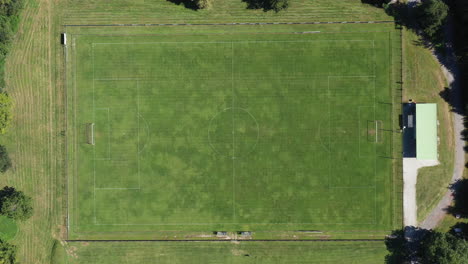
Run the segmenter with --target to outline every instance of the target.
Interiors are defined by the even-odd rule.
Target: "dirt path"
[[[464,128],[463,121],[463,107],[462,88],[459,83],[458,75],[459,77],[459,70],[455,60],[454,50],[451,45],[447,45],[446,52],[447,56],[443,56],[440,54],[434,53],[434,55],[441,64],[442,70],[450,86],[450,103],[452,107],[455,146],[454,161],[454,169],[452,177],[452,183],[462,178],[465,164],[465,156],[464,149],[465,143],[461,136]],[[434,229],[446,214],[446,209],[452,202],[452,191],[449,188],[439,203],[424,220],[420,223],[419,227],[426,229]],[[445,28],[446,36],[449,43],[453,43],[453,25],[451,19],[449,19]]]

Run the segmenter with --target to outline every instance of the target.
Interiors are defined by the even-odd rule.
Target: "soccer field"
[[[120,29],[121,33],[99,28],[68,30],[69,43],[66,50],[68,117],[68,177],[69,237],[74,238],[152,238],[162,231],[273,231],[314,230],[383,231],[392,229],[395,211],[392,170],[393,104],[392,55],[392,44],[397,36],[393,24],[384,25],[314,26],[261,26],[239,27],[220,34],[220,28],[205,27],[196,32],[190,27],[179,27],[175,33],[161,29]]]

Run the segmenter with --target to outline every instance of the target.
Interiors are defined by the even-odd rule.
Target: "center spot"
[[[253,151],[257,143],[259,136],[259,126],[254,116],[246,110],[241,108],[228,108],[216,114],[212,119],[209,126],[209,137],[210,143],[214,151],[219,155],[229,157],[234,159],[242,157],[247,155]]]

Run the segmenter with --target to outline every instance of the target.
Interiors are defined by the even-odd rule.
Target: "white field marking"
[[[396,81],[396,77],[394,80],[395,75],[395,71],[394,67],[391,66],[393,62],[394,56],[393,47],[393,37],[391,33],[389,31],[389,54],[390,52],[389,64],[390,70],[389,81],[391,89],[390,88],[391,92],[392,103],[393,103],[393,99],[395,95],[395,90],[392,84]],[[397,211],[397,203],[395,203],[395,191],[396,173],[392,173],[392,180],[391,185],[392,187],[391,192],[391,196],[393,207],[393,216],[392,223],[396,223]],[[392,107],[391,112],[391,128],[393,128],[395,121],[394,117],[395,115],[395,107]],[[394,141],[393,135],[390,137],[391,141],[391,145],[393,145]],[[392,156],[394,153],[394,149],[392,146],[391,151],[392,149]]]
[[[328,90],[329,96],[331,96],[330,91],[330,78],[373,78],[374,80],[374,86],[373,84],[374,92],[374,107],[373,105],[374,111],[374,121],[376,116],[375,112],[376,112],[375,108],[376,90],[375,92],[376,88],[375,81],[376,83],[375,66],[374,69],[374,75],[352,76],[328,76]],[[375,224],[377,221],[377,192],[376,179],[377,161],[376,156],[377,150],[375,145],[374,147],[374,187],[373,185],[374,193],[374,222],[369,224]],[[329,110],[330,130],[331,128],[331,110]],[[329,169],[329,177],[331,177],[331,162],[330,162]],[[339,187],[330,186],[329,184],[329,188],[337,188]],[[331,150],[330,152],[330,161],[331,161]],[[366,188],[371,188],[369,187],[363,187]],[[350,187],[351,189],[355,187]],[[375,60],[374,63],[375,65]]]
[[[73,99],[74,103],[73,107],[74,113],[74,142],[75,142],[74,146],[74,150],[76,162],[74,163],[74,167],[75,175],[78,175],[78,152],[77,125],[77,112],[76,108],[77,104],[77,88],[76,90],[77,82],[77,77],[76,79],[77,71],[77,62],[76,49],[75,42],[76,38],[74,36],[73,39],[73,43],[74,49],[73,47],[74,62],[73,66],[74,76],[74,97]],[[74,185],[74,193],[78,194],[77,193],[77,188],[75,183]],[[75,213],[75,221],[78,226],[78,218]],[[77,199],[74,199],[75,205],[75,209],[77,204]]]
[[[137,79],[136,83],[137,95],[137,156],[136,154],[137,162],[137,168],[138,184],[138,188],[141,189],[141,185],[140,166],[140,148],[139,150],[140,142],[140,131],[139,133],[140,127],[140,118],[139,120],[140,112],[140,108],[139,89],[139,83]]]
[[[360,137],[361,139],[360,135],[361,127],[361,120],[360,115],[362,107],[363,108],[374,108],[374,106],[360,106],[358,107],[359,111],[358,109],[359,115],[359,134],[358,139],[359,145],[358,150],[359,148],[359,157],[362,157],[361,152],[360,144],[361,142]],[[366,123],[366,128],[367,126],[367,121]],[[375,112],[375,109],[374,110]],[[368,134],[368,131],[367,132]]]
[[[344,76],[336,75],[329,75],[326,77],[331,78],[374,78],[377,76],[373,75],[348,75]]]
[[[358,154],[360,158],[361,156],[361,150],[360,146],[361,140],[360,141],[361,135],[360,137],[361,129],[361,120],[360,116],[361,110],[361,106],[359,106],[358,109]]]
[[[72,48],[73,52],[72,56],[73,58],[72,60],[73,62],[71,71],[74,72],[72,90],[73,88],[73,129],[74,133],[73,135],[74,157],[77,161],[72,164],[75,177],[72,177],[73,183],[78,174],[77,167],[78,160],[77,155],[77,135],[76,137],[77,130],[76,121],[77,117],[76,112],[76,102],[77,98],[76,93],[76,57],[75,36],[72,39]],[[69,199],[67,199],[68,223],[68,229],[69,231],[71,226],[70,221],[71,219],[69,213],[70,209],[70,204]],[[75,195],[77,192],[76,188],[76,184],[73,184],[73,189],[72,198],[75,203],[73,208],[76,208],[76,202]],[[68,195],[70,195],[70,190],[69,185],[70,181],[70,177],[68,177],[68,185],[67,187]],[[76,214],[74,214],[75,217],[74,222],[78,223],[77,220]],[[67,126],[68,129],[68,123]]]
[[[210,119],[209,126],[209,131],[211,131],[210,129],[212,125],[214,119],[222,113],[232,109],[237,109],[241,110],[245,112],[255,121],[257,129],[257,137],[255,143],[252,148],[253,149],[255,148],[257,144],[258,144],[260,131],[259,130],[259,125],[258,121],[253,114],[250,113],[247,109],[238,107],[234,108],[230,107],[223,109],[217,113]],[[221,154],[215,147],[212,142],[211,137],[209,132],[208,135],[208,141],[214,152],[218,155],[224,157],[228,157],[233,158],[232,156]],[[251,153],[253,151],[246,153],[246,155]],[[240,157],[235,157],[238,158]]]
[[[100,159],[95,158],[94,160],[104,160],[123,161],[128,161],[126,160],[120,160],[112,159],[111,154],[111,138],[110,134],[111,130],[110,112],[110,108],[102,107],[100,108],[94,108],[97,110],[101,109],[105,109],[108,110],[108,154],[108,159],[104,158]],[[137,80],[136,84],[137,90],[137,117],[138,115],[142,116],[139,113],[139,92],[138,79],[136,78],[129,78],[129,80]],[[140,187],[140,181],[139,162],[139,158],[137,161],[138,165],[138,169],[137,173],[138,175],[139,185]],[[139,133],[139,119],[138,120],[138,127],[137,125],[138,130],[137,133]],[[93,91],[93,99],[94,97],[94,89]],[[94,81],[95,81],[99,79],[94,79]],[[139,139],[139,134],[138,135],[138,141]],[[117,80],[121,80],[119,79],[114,79]],[[134,189],[132,188],[127,188],[130,189]],[[94,68],[94,63],[93,66]],[[123,78],[126,79],[128,78]],[[98,188],[101,189],[103,188]]]
[[[374,119],[375,125],[376,136],[375,143],[378,143],[378,138],[377,140],[378,134],[377,120],[376,122]]]
[[[95,143],[94,134],[95,123],[91,123],[91,143],[94,147]]]
[[[330,151],[330,149],[326,147],[322,141],[322,140],[319,140],[320,144],[320,145],[325,151],[329,153]],[[322,136],[321,129],[322,125],[320,121],[319,126],[319,139],[322,139],[321,138],[321,134]]]
[[[137,173],[139,188],[96,188],[96,160],[104,160],[102,159],[96,159],[95,148],[93,148],[93,163],[94,171],[93,169],[94,179],[93,195],[94,213],[94,224],[97,225],[96,202],[96,190],[111,189],[117,190],[130,189],[130,190],[137,189],[141,189],[141,183],[139,157],[139,153],[137,150]],[[107,109],[105,108],[95,108],[95,81],[97,80],[95,77],[94,49],[96,43],[92,43],[92,56],[93,78],[93,122],[95,122],[95,110],[98,109]],[[110,136],[110,109],[107,107],[108,113],[108,134],[109,132],[108,141],[108,145],[109,159],[106,160],[113,160],[110,156],[111,151],[110,148],[111,143]],[[137,80],[136,84],[137,90],[137,118],[139,114],[139,93],[138,78],[125,78],[131,80]],[[139,146],[139,118],[137,122],[138,124],[137,128],[138,148]],[[121,80],[123,79],[118,79]]]
[[[106,224],[102,223],[95,224],[95,225],[110,226],[166,226],[183,225],[187,225],[187,226],[191,225],[195,226],[208,225],[220,225],[220,224],[224,225],[231,224],[236,225],[240,223],[234,222],[222,223],[214,222],[212,223],[167,223],[161,224],[163,223],[140,224],[130,224],[110,223]],[[374,222],[361,222],[357,223],[351,222],[332,222],[329,221],[325,222],[310,222],[306,223],[288,222],[266,223],[247,223],[253,225],[289,225],[293,224],[300,225],[316,225],[325,224],[348,225],[371,225],[376,223]],[[111,231],[104,233],[113,233]]]
[[[94,215],[94,224],[98,223],[97,222],[96,211],[96,159],[95,148],[93,148],[93,195]],[[94,42],[92,45],[92,58],[93,78],[92,83],[93,95],[93,122],[95,123],[95,74],[94,54]]]
[[[354,186],[349,187],[345,186],[333,186],[329,188],[334,189],[372,189],[377,187],[374,186],[358,186],[352,187]]]
[[[139,190],[142,188],[120,188],[104,187],[97,187],[96,190]]]
[[[377,144],[375,144],[374,147],[374,187],[375,185],[374,192],[374,223],[377,223]],[[375,41],[373,40],[373,67],[374,77],[376,74],[376,58],[375,45]],[[374,78],[374,83],[373,81],[374,87],[374,115],[374,120],[376,120],[376,78]]]
[[[235,198],[236,185],[235,184],[235,131],[235,119],[234,115],[235,111],[234,111],[232,111],[232,136],[233,144],[232,149],[233,147],[232,154],[232,178],[233,192],[232,190],[233,199],[232,203],[233,203],[233,220],[234,222],[236,218],[235,213],[236,213],[235,206],[236,205]],[[231,42],[231,84],[232,102],[232,106],[233,110],[234,110],[235,106],[235,102],[234,83],[234,44],[235,43]]]
[[[141,42],[133,43],[129,42],[111,43],[93,43],[93,45],[137,45],[160,44],[215,44],[222,43],[226,44],[237,43],[298,43],[321,42],[368,42],[372,43],[374,40],[347,40],[341,39],[337,40],[333,39],[329,39],[327,40],[302,40],[290,41],[266,41],[268,40],[263,41],[259,40],[237,41],[215,41],[205,42],[201,41],[197,42]]]
[[[328,145],[330,150],[328,154],[329,161],[328,180],[328,186],[330,189],[331,184],[331,180],[332,176],[331,177],[332,167],[332,155],[331,134],[332,127],[331,118],[331,101],[330,82],[330,76],[328,76],[327,79],[327,84],[328,104],[328,116],[329,122],[328,127],[329,125],[329,130]]]
[[[100,81],[119,81],[126,80],[130,81],[137,80],[137,81],[141,79],[139,78],[97,78],[93,80]]]
[[[108,108],[97,108],[94,110],[107,110],[107,117],[108,135],[108,153],[107,158],[98,158],[100,159],[95,158],[95,160],[111,160],[111,139],[110,141],[111,136],[110,131],[111,133],[110,120],[110,108],[106,107]]]
[[[139,118],[141,118],[145,125],[147,133],[148,141],[149,139],[150,131],[149,124],[144,117],[143,117],[140,113]],[[145,144],[140,150],[139,148],[139,153],[137,154],[141,154],[144,150],[147,144]]]
[[[138,44],[146,44],[169,43],[230,43],[232,44],[234,42],[155,42],[157,43],[92,43],[94,48],[94,44],[133,44],[131,45]],[[364,42],[370,40],[317,40],[313,41],[241,41],[237,43],[252,42],[307,42],[330,41],[360,41]],[[328,78],[333,77],[339,77],[343,78],[350,77],[375,77],[375,75],[373,76],[328,76]],[[120,78],[114,79],[94,79],[94,76],[93,79],[93,87],[94,85],[94,80],[122,80],[125,78],[119,79]],[[319,223],[294,223],[297,224],[321,224]],[[94,75],[94,53],[93,55],[93,77]],[[290,223],[270,223],[273,224],[292,224]],[[254,224],[271,224],[269,223],[251,223]],[[329,106],[329,120],[331,115],[330,112],[330,103]],[[329,78],[328,80],[328,92],[329,90]],[[139,79],[137,78],[126,78],[129,79]],[[207,223],[208,225],[212,224],[216,224],[214,223]],[[364,224],[373,224],[371,223],[361,223]],[[347,223],[341,223],[343,224],[347,224],[350,222],[345,222]],[[337,224],[342,224],[340,223],[334,223]],[[360,224],[358,223],[352,223],[355,224]],[[136,225],[134,224],[128,224],[131,225]],[[374,91],[375,89],[375,84],[374,86]],[[257,124],[258,126],[258,122],[256,120]],[[126,224],[121,224],[124,225],[128,225]],[[329,141],[330,143],[330,139],[329,137]],[[331,167],[330,165],[330,169],[331,171]],[[371,41],[374,42],[376,41]],[[375,72],[375,67],[374,70]],[[76,79],[76,74],[75,77]],[[330,92],[329,95],[330,97]],[[375,105],[375,100],[374,103]]]

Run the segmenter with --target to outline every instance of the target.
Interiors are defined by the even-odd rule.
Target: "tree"
[[[18,15],[19,11],[23,8],[23,0],[0,0],[0,15],[7,16],[13,16]]]
[[[273,10],[277,12],[284,9],[287,9],[289,5],[289,0],[242,0],[248,4],[247,8],[252,9],[263,9],[264,11]]]
[[[443,233],[432,231],[425,236],[422,240],[420,244],[420,250],[419,254],[423,263],[428,264],[465,264],[468,257],[468,242],[461,238],[456,237],[449,233]]]
[[[199,10],[200,9],[206,9],[211,7],[212,5],[212,0],[191,0],[194,1]]]
[[[394,230],[391,235],[387,236],[385,240],[385,244],[389,253],[385,258],[387,263],[405,263],[409,259],[410,253],[407,247],[407,242],[405,238],[405,234],[404,230],[400,229],[401,230]]]
[[[287,9],[289,5],[289,0],[270,0],[270,8],[273,10],[277,12],[284,9]]]
[[[419,13],[419,23],[424,33],[432,40],[440,37],[442,27],[446,20],[448,13],[449,9],[447,5],[441,0],[426,0],[418,7]]]
[[[11,113],[12,103],[11,99],[7,93],[1,92],[0,93],[0,134],[4,134],[6,131],[11,121],[12,117]]]
[[[11,27],[9,18],[6,16],[1,16],[0,14],[0,42],[6,44],[10,43],[10,41],[13,36],[12,28]]]
[[[1,145],[0,146],[0,172],[3,173],[7,171],[12,166],[11,161],[8,154],[6,149],[5,146]]]
[[[25,220],[29,219],[32,215],[33,211],[32,204],[32,199],[24,194],[24,193],[15,189],[16,188],[5,186],[0,192],[0,213],[16,220]]]
[[[212,5],[213,0],[167,0],[174,3],[180,6],[182,4],[187,8],[195,10],[202,9],[207,9],[211,7]]]
[[[12,264],[16,263],[16,248],[15,246],[1,240],[0,241],[0,263],[3,264]]]

